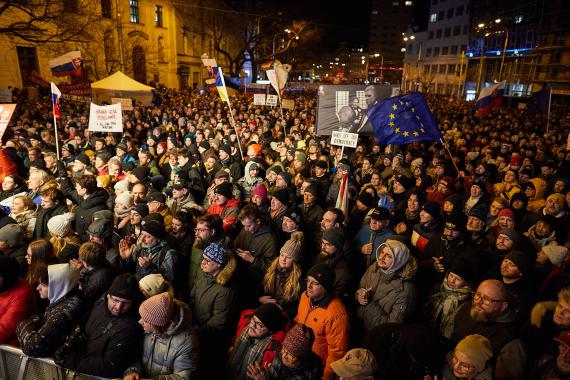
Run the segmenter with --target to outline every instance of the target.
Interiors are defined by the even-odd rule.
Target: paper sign
[[[93,103],[91,103],[90,109],[89,130],[95,132],[123,132],[122,118],[121,103],[118,103],[106,106],[99,106]]]
[[[333,131],[331,137],[331,143],[332,145],[349,147],[356,148],[359,134],[355,133],[343,132],[337,131]]]
[[[282,107],[285,109],[293,110],[295,108],[295,104],[294,100],[290,99],[282,99]]]
[[[128,111],[133,110],[133,106],[132,99],[130,98],[111,98],[111,103],[113,104],[120,103],[122,108],[122,110]]]
[[[0,104],[0,141],[2,137],[14,112],[16,105],[17,104]]]
[[[276,95],[267,95],[266,101],[266,105],[271,106],[277,106],[278,102],[278,96]]]
[[[265,105],[266,103],[266,95],[264,94],[254,94],[254,105]]]

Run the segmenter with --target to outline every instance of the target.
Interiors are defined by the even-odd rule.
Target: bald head
[[[509,300],[509,294],[503,283],[497,280],[485,280],[478,287],[473,300],[470,311],[470,316],[477,321],[482,322],[495,321],[508,312]]]

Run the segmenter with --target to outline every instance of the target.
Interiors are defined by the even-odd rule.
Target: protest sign
[[[266,103],[266,95],[264,94],[254,94],[254,105],[265,105]]]
[[[2,137],[14,112],[16,105],[17,104],[0,104],[0,141]]]
[[[290,99],[282,99],[282,107],[285,109],[293,110],[295,108],[295,104],[294,100]]]
[[[278,102],[278,96],[276,95],[268,95],[266,99],[266,105],[271,106],[277,106]]]
[[[336,131],[332,131],[331,140],[331,145],[342,146],[347,147],[356,148],[358,140],[358,133],[353,133]]]
[[[128,111],[133,110],[133,106],[132,99],[130,98],[111,98],[111,103],[113,104],[120,103],[121,105],[122,110]]]
[[[122,118],[121,103],[105,106],[99,106],[91,102],[89,124],[89,130],[95,132],[123,132]]]

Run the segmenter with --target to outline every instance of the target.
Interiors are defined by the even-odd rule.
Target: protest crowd
[[[81,373],[108,378],[199,379],[570,379],[570,241],[570,153],[566,149],[570,115],[551,114],[547,133],[545,115],[528,115],[517,107],[497,107],[485,118],[475,118],[472,103],[445,97],[425,96],[447,144],[429,141],[383,146],[372,136],[361,135],[355,150],[331,145],[329,136],[319,136],[316,131],[317,93],[308,91],[287,94],[296,104],[282,116],[278,107],[255,106],[249,96],[232,97],[235,129],[226,106],[217,95],[168,90],[158,102],[123,113],[123,134],[91,133],[87,104],[63,100],[56,133],[50,100],[28,101],[16,91],[18,104],[0,151],[0,344],[18,346],[27,356],[53,358],[56,364]],[[347,191],[347,201],[339,208],[339,192]]]

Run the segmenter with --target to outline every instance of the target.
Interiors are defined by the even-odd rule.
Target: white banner
[[[15,110],[16,106],[16,104],[0,104],[0,141],[8,125]]]
[[[111,103],[113,104],[120,103],[122,108],[122,110],[129,111],[129,110],[133,110],[133,103],[131,98],[111,98]]]
[[[266,95],[264,94],[254,94],[254,105],[265,105],[266,103]]]
[[[278,102],[278,96],[276,95],[267,95],[266,101],[266,105],[271,106],[277,106]]]
[[[91,103],[90,109],[89,130],[95,132],[123,132],[122,117],[121,103],[114,104],[106,106],[99,106],[93,103]]]

